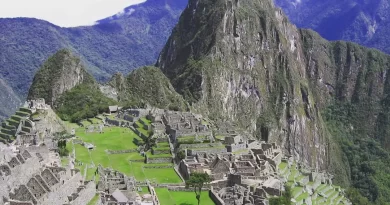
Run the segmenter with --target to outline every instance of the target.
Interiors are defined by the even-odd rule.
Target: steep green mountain
[[[56,102],[60,96],[64,93],[81,84],[89,85],[92,87],[97,87],[97,84],[93,78],[86,70],[80,59],[72,54],[71,51],[65,49],[59,51],[48,59],[39,70],[35,76],[31,85],[27,99],[31,100],[39,98],[44,98],[47,104],[55,107],[57,106]]]
[[[116,15],[100,21],[96,25],[71,28],[62,28],[41,20],[25,18],[0,19],[0,77],[16,96],[11,101],[5,100],[0,102],[5,105],[0,108],[1,115],[15,111],[15,109],[8,111],[2,108],[18,107],[18,102],[25,99],[35,73],[46,59],[61,49],[68,48],[81,57],[82,61],[87,65],[89,71],[99,81],[108,80],[112,74],[117,72],[128,73],[133,69],[141,66],[153,64],[177,21],[180,14],[186,5],[186,0],[149,0],[143,3],[126,8],[121,15]]]
[[[389,10],[390,6],[390,1],[386,0],[363,1],[357,0],[303,0],[299,1],[283,0],[275,0],[275,3],[283,9],[292,22],[299,27],[312,29],[318,32],[320,35],[329,40],[345,40],[352,41],[370,47],[376,48],[388,53],[390,53],[390,14]]]
[[[389,80],[390,57],[376,50],[365,48],[352,43],[340,42],[328,42],[312,31],[298,29],[292,25],[280,9],[275,7],[271,0],[236,1],[220,0],[191,0],[173,31],[156,64],[170,80],[175,89],[192,105],[192,109],[202,113],[215,120],[229,119],[254,133],[257,137],[270,142],[276,142],[297,159],[317,169],[325,169],[335,174],[335,183],[351,188],[348,194],[359,193],[354,202],[361,203],[368,199],[370,204],[390,203],[390,181],[387,177],[390,170],[387,165],[389,153],[378,144],[388,142],[388,94],[390,93]]]
[[[174,89],[169,80],[158,68],[154,67],[143,67],[138,69],[131,72],[126,78],[119,74],[114,75],[112,79],[108,84],[119,92],[118,99],[124,106],[131,107],[144,107],[148,105],[155,107],[168,109],[173,110],[187,110],[188,108],[187,104],[184,100]]]
[[[57,113],[62,119],[77,122],[83,119],[94,117],[99,113],[106,111],[109,105],[117,104],[113,100],[103,95],[100,90],[99,86],[95,80],[87,71],[80,59],[73,54],[68,50],[64,49],[59,51],[48,59],[39,70],[35,76],[27,98],[31,100],[33,99],[44,98],[47,104],[51,105]]]

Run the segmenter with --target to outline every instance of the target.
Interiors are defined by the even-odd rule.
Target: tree
[[[286,186],[285,189],[285,190],[282,195],[283,196],[278,197],[274,197],[269,199],[269,204],[272,205],[291,205],[291,200],[292,196],[290,187]]]
[[[177,153],[177,157],[181,160],[186,158],[186,155],[184,150],[182,150]]]
[[[191,173],[191,174],[189,178],[186,182],[187,189],[188,188],[194,188],[194,193],[195,191],[197,202],[198,200],[198,205],[200,205],[200,199],[203,186],[211,182],[211,180],[210,176],[206,173],[195,173]]]
[[[154,138],[150,136],[151,137],[146,138],[144,141],[145,148],[145,152],[146,152],[154,147],[158,146],[157,145],[157,143],[156,138]]]
[[[68,156],[69,152],[67,148],[66,147],[66,140],[59,140],[57,144],[58,144],[58,151],[61,157],[66,156]]]

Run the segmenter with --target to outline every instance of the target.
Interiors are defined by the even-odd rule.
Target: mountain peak
[[[76,57],[70,50],[66,49],[62,49],[49,58],[42,66],[35,76],[32,85],[29,90],[28,99],[44,98],[48,104],[53,105],[60,95],[65,92],[80,84],[84,83],[89,84],[95,84],[93,77],[87,73],[85,66],[81,62],[80,58]]]

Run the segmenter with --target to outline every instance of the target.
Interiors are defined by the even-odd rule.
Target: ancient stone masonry
[[[104,169],[100,164],[98,167],[98,173],[100,176],[100,180],[97,187],[99,192],[100,192],[102,204],[108,205],[125,204],[141,204],[142,201],[146,204],[150,204],[153,200],[146,199],[142,199],[137,192],[137,188],[140,186],[148,186],[150,183],[144,183],[138,182],[132,177],[128,177],[121,173],[108,168]]]
[[[77,170],[58,167],[57,161],[59,161],[58,155],[50,152],[46,146],[34,146],[26,147],[20,146],[15,149],[0,144],[0,204],[12,205],[42,205],[65,204],[83,205],[94,197],[95,193],[94,183],[90,185],[88,191],[81,192],[86,186],[81,186],[83,181],[82,177],[79,171]],[[71,203],[69,196],[75,196],[80,194],[84,197],[80,200],[85,201],[78,203]],[[78,197],[73,197],[70,199],[74,200]],[[83,194],[85,192],[90,194]]]
[[[229,144],[244,143],[246,151],[239,154],[235,154],[231,152],[219,153],[212,153],[214,151],[198,152],[194,155],[193,153],[187,153],[187,158],[182,160],[178,167],[180,174],[187,180],[192,172],[205,172],[209,174],[213,181],[211,182],[212,190],[209,194],[216,204],[267,204],[267,198],[271,196],[279,196],[281,192],[284,188],[283,181],[279,180],[276,166],[280,164],[281,149],[275,144],[260,142],[252,145],[253,141],[244,141],[237,135],[225,138],[225,143]]]

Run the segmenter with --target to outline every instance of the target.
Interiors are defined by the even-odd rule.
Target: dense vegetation
[[[187,2],[183,0],[171,1],[149,0],[144,3],[126,8],[126,15],[119,15],[101,20],[98,25],[73,28],[62,28],[41,20],[24,18],[6,19],[0,19],[0,42],[1,54],[0,75],[8,87],[12,88],[10,98],[0,98],[0,103],[6,106],[1,106],[0,115],[11,115],[19,105],[19,97],[23,101],[33,78],[34,74],[46,59],[62,48],[67,48],[78,54],[87,66],[90,72],[100,81],[107,79],[116,72],[127,73],[133,69],[142,66],[153,64],[171,32]]]
[[[366,121],[367,112],[371,109],[363,109],[357,105],[349,103],[342,103],[338,102],[328,107],[324,113],[324,118],[331,133],[340,144],[348,165],[346,168],[349,174],[351,182],[351,187],[347,192],[347,194],[354,204],[386,204],[390,203],[390,180],[389,176],[390,170],[390,154],[374,139],[366,136],[372,125]]]
[[[118,89],[120,93],[119,100],[125,107],[144,107],[148,105],[161,108],[165,108],[173,110],[187,110],[187,105],[183,98],[175,91],[171,84],[169,80],[158,68],[154,67],[144,67],[133,71],[124,79],[121,80],[125,82],[120,83],[120,76],[117,76],[115,80],[110,84]]]
[[[108,106],[117,104],[115,101],[103,95],[98,88],[89,86],[89,85],[82,84],[82,85],[77,86],[71,90],[66,92],[60,97],[58,101],[56,110],[59,116],[64,120],[68,120],[74,122],[78,122],[81,120],[94,117],[100,113],[107,112]]]
[[[290,205],[292,204],[291,199],[292,199],[292,195],[290,187],[286,186],[284,191],[281,197],[277,197],[271,198],[269,200],[269,204],[272,205]]]
[[[29,90],[28,99],[44,98],[49,105],[54,105],[56,100],[61,93],[60,92],[66,87],[70,87],[72,83],[82,84],[80,83],[88,84],[92,85],[96,83],[94,79],[86,70],[80,59],[74,55],[70,51],[66,49],[62,49],[49,58],[42,66],[34,77],[33,82]],[[70,84],[65,87],[64,83]]]

